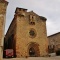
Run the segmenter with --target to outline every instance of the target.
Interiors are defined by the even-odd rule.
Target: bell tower
[[[6,14],[6,10],[7,8],[8,2],[4,0],[0,0],[0,56],[1,54],[0,58],[3,58],[2,57],[3,46],[4,38],[4,32],[5,26]],[[0,59],[0,60],[1,60],[2,59]]]

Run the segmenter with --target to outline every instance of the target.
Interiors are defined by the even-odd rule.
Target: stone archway
[[[36,42],[31,42],[28,47],[28,52],[30,57],[39,57],[40,55],[39,44],[35,43]]]

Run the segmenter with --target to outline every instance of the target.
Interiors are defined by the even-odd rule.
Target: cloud
[[[8,22],[11,23],[11,22],[13,18],[16,7],[27,8],[29,11],[32,10],[38,14],[38,15],[45,16],[47,19],[47,35],[51,35],[52,34],[60,31],[60,22],[59,24],[60,20],[60,0],[7,0],[9,3],[7,10],[7,17],[6,28],[6,32],[7,30],[9,25]],[[7,27],[7,25],[8,25],[8,26]]]

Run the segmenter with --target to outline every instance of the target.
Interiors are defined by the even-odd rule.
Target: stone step
[[[10,59],[6,58],[8,59],[2,59],[5,60],[60,60],[60,56],[56,57],[34,57],[22,58],[8,58]]]

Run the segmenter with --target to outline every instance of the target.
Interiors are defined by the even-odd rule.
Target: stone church
[[[0,0],[0,60],[2,60],[3,54],[3,50],[9,49],[13,49],[14,57],[16,58],[20,57],[18,58],[23,57],[35,57],[46,56],[49,54],[47,53],[52,53],[56,52],[58,56],[59,54],[60,56],[60,32],[57,33],[47,37],[46,22],[47,19],[45,17],[41,16],[40,16],[34,12],[32,11],[27,12],[27,9],[23,8],[19,8],[19,7],[16,8],[14,17],[10,25],[6,34],[7,35],[4,35],[5,27],[6,15],[6,11],[8,3],[9,2],[7,2],[4,0]]]
[[[17,57],[15,58],[20,57],[18,58],[23,57],[34,57],[47,56],[49,51],[51,54],[51,52],[55,52],[59,50],[60,52],[60,32],[47,37],[46,22],[47,19],[45,17],[41,16],[40,16],[34,12],[32,11],[27,12],[27,9],[23,8],[19,8],[19,7],[16,8],[14,17],[10,25],[6,34],[7,35],[4,35],[5,27],[6,15],[6,11],[8,3],[9,2],[7,2],[4,0],[0,0],[0,60],[2,59],[3,55],[3,50],[9,49],[13,49],[14,57]],[[50,46],[50,50],[49,48]]]
[[[46,21],[47,19],[45,17],[37,15],[35,12],[31,11],[27,12],[27,9],[22,8],[18,8],[17,6],[14,17],[11,23],[5,36],[5,42],[4,40],[5,44],[4,46],[6,47],[3,49],[13,49],[14,51],[14,57],[37,57],[44,56],[48,55],[48,42],[46,30]]]

